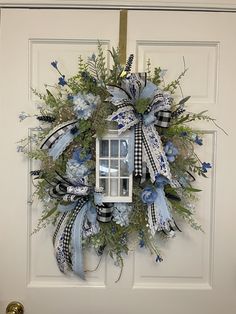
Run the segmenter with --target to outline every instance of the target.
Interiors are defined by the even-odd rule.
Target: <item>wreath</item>
[[[184,69],[176,80],[166,85],[164,78],[166,71],[157,66],[152,70],[148,59],[146,73],[131,73],[134,55],[130,55],[124,67],[119,60],[119,50],[112,48],[109,52],[113,61],[111,69],[106,68],[105,55],[99,43],[97,55],[93,54],[85,62],[80,56],[77,74],[68,78],[60,71],[57,60],[50,63],[59,76],[58,83],[54,86],[46,86],[45,95],[33,90],[42,102],[38,107],[39,113],[34,115],[40,122],[37,132],[24,139],[18,147],[18,151],[25,153],[31,159],[40,160],[40,168],[30,172],[35,186],[34,194],[41,202],[43,208],[41,217],[33,233],[50,224],[55,226],[53,242],[57,264],[62,273],[73,272],[85,280],[83,253],[88,248],[94,248],[98,256],[109,254],[116,264],[123,268],[124,256],[129,250],[130,239],[142,248],[148,248],[158,263],[163,260],[157,244],[160,235],[166,238],[174,237],[177,230],[181,231],[176,222],[176,217],[179,216],[197,230],[202,228],[194,219],[194,210],[192,204],[200,190],[193,187],[196,175],[206,177],[207,172],[212,166],[209,162],[201,161],[194,150],[196,145],[203,145],[203,131],[193,129],[190,122],[197,120],[215,121],[204,112],[192,113],[187,110],[187,102],[191,96],[179,98],[175,94],[180,85],[180,81],[188,69]],[[20,122],[31,115],[21,111],[19,116]]]

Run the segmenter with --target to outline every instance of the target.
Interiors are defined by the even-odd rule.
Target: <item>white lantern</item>
[[[116,130],[110,130],[108,134],[100,139],[96,139],[96,188],[103,188],[104,198],[104,202],[132,202],[132,173],[129,168],[129,162],[132,156],[129,156],[131,140],[129,130],[123,134],[119,135]]]

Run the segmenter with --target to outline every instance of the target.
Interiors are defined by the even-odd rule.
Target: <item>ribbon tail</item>
[[[66,261],[65,256],[63,249],[64,233],[64,229],[67,223],[67,216],[68,212],[62,214],[58,222],[53,236],[53,240],[54,252],[56,260],[59,270],[63,273],[65,273],[68,269],[69,271],[68,265]]]
[[[134,152],[134,175],[137,176],[142,176],[142,124],[140,121],[139,123],[135,125],[135,132],[134,137],[135,135]]]
[[[157,197],[154,203],[148,206],[148,218],[150,229],[153,236],[157,231],[172,232],[172,236],[174,235],[173,231],[175,226],[176,226],[175,222],[169,210],[169,206],[166,199],[163,186],[157,188]]]
[[[57,209],[59,212],[64,213],[68,212],[75,208],[78,203],[78,201],[76,202],[74,202],[70,204],[66,205],[59,204],[57,208]]]
[[[77,216],[75,220],[74,225],[72,232],[72,245],[74,250],[72,260],[72,268],[74,273],[78,275],[81,279],[85,280],[85,276],[83,264],[83,256],[82,239],[83,225],[85,217],[87,211],[91,205],[88,201],[81,209]]]
[[[130,139],[128,145],[128,168],[129,174],[133,173],[134,169],[134,153],[135,137],[135,133],[134,128],[131,128],[130,133]]]
[[[169,164],[164,151],[161,139],[157,131],[154,126],[155,125],[150,125],[148,126],[142,125],[142,148],[143,148],[146,159],[147,166],[149,170],[151,181],[154,182],[156,181],[156,176],[158,175],[162,175],[169,179],[171,182],[171,174]]]

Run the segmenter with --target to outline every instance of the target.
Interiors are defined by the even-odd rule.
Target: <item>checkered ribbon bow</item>
[[[108,86],[108,91],[111,95],[107,100],[111,102],[118,108],[112,115],[108,117],[108,120],[117,122],[119,135],[129,129],[134,128],[135,139],[134,146],[134,172],[135,176],[142,176],[142,170],[144,161],[147,164],[152,182],[155,182],[156,174],[161,174],[171,180],[171,176],[168,162],[164,152],[161,140],[155,126],[166,128],[168,127],[171,119],[171,105],[172,99],[169,93],[161,90],[146,78],[146,73],[140,73],[136,74],[132,74],[122,81],[121,86]],[[142,113],[138,110],[137,105],[141,99],[150,102]]]

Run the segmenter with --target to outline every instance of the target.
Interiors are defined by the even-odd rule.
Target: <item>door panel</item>
[[[236,171],[232,167],[234,159],[233,139],[235,134],[233,116],[236,112],[233,106],[236,65],[234,59],[236,52],[236,45],[233,30],[236,25],[235,17],[229,14],[134,11],[128,14],[128,53],[135,53],[136,71],[144,71],[149,57],[152,65],[168,69],[166,81],[174,79],[183,69],[183,57],[188,71],[183,79],[181,87],[185,96],[192,95],[189,104],[189,110],[196,111],[208,110],[231,135],[227,136],[212,124],[198,123],[207,133],[204,139],[204,145],[199,150],[200,159],[213,163],[214,167],[207,180],[198,180],[196,185],[203,189],[196,207],[196,217],[204,229],[204,233],[198,232],[179,222],[183,232],[167,243],[160,240],[160,244],[164,257],[164,263],[156,264],[154,258],[148,252],[136,248],[127,256],[121,280],[115,283],[120,271],[109,258],[103,259],[97,271],[88,273],[88,281],[83,281],[73,276],[64,276],[58,271],[53,254],[50,227],[31,237],[41,211],[40,204],[30,202],[33,187],[27,175],[32,166],[21,155],[16,153],[16,142],[27,135],[27,129],[34,126],[34,119],[29,119],[20,125],[16,119],[20,111],[35,113],[35,103],[39,102],[31,91],[31,87],[43,92],[44,84],[53,85],[57,80],[57,74],[49,63],[55,59],[66,76],[76,73],[79,55],[85,58],[96,50],[97,40],[101,41],[105,50],[117,46],[119,29],[119,12],[112,11],[32,10],[3,10],[2,12],[1,31],[1,109],[0,118],[2,151],[1,173],[4,179],[1,184],[2,199],[1,206],[2,218],[0,224],[2,259],[1,257],[0,311],[4,312],[5,305],[12,299],[19,299],[24,303],[27,313],[42,314],[61,314],[69,312],[88,314],[100,312],[105,314],[118,313],[140,314],[144,312],[188,313],[220,314],[225,307],[229,314],[234,313],[235,302],[232,297],[235,293],[234,279],[236,259],[231,244],[235,214],[233,210],[233,179]],[[94,269],[98,263],[97,256],[89,255],[85,257],[87,269]],[[109,67],[109,53],[106,60]]]
[[[180,97],[182,92],[184,96],[192,95],[187,105],[189,111],[200,112],[207,109],[210,116],[215,117],[219,122],[229,133],[228,137],[212,123],[199,122],[195,125],[208,133],[204,138],[204,145],[198,151],[201,160],[210,160],[214,166],[207,180],[198,179],[196,185],[203,189],[196,207],[197,218],[204,229],[204,233],[193,231],[187,226],[182,227],[183,232],[167,244],[160,243],[166,259],[162,265],[146,267],[141,252],[136,252],[135,265],[134,287],[140,288],[157,288],[157,302],[162,304],[161,308],[168,313],[173,311],[197,313],[201,311],[205,313],[220,313],[222,308],[227,307],[228,313],[233,313],[235,306],[231,307],[234,281],[231,270],[235,265],[235,256],[230,247],[230,241],[226,241],[232,234],[229,218],[232,214],[233,207],[232,188],[232,182],[235,171],[230,164],[230,138],[235,131],[231,126],[232,114],[235,110],[232,105],[233,91],[235,80],[232,75],[236,68],[236,64],[232,58],[232,53],[236,48],[236,43],[232,29],[236,22],[235,15],[229,14],[170,12],[129,12],[128,45],[128,52],[136,52],[136,70],[140,72],[147,69],[147,61],[150,60],[151,64],[168,70],[166,77],[167,82],[176,78],[183,71],[184,66],[189,69],[181,82]],[[186,292],[182,289],[192,289],[191,296],[188,300]],[[226,256],[230,255],[232,259],[226,261],[221,255]],[[171,302],[168,294],[165,289],[171,289]],[[223,272],[228,279],[222,277]]]

